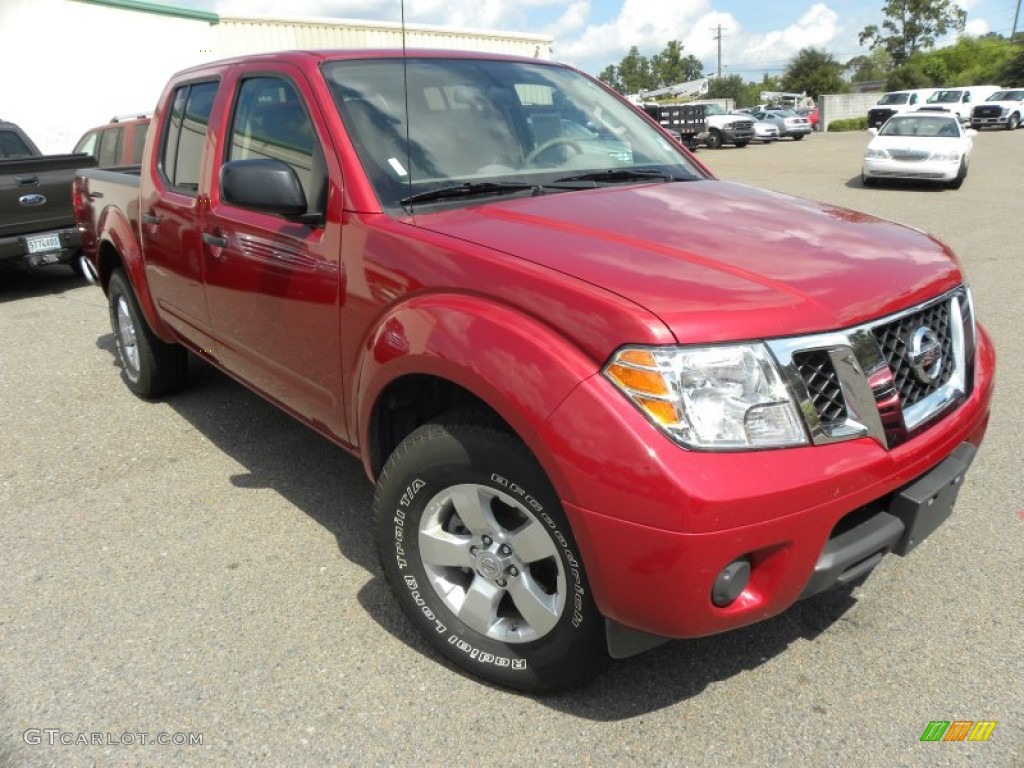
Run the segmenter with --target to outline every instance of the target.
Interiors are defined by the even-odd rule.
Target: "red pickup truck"
[[[860,579],[888,553],[905,555],[946,519],[987,425],[996,363],[993,345],[977,321],[969,288],[954,253],[927,234],[867,215],[719,181],[645,115],[592,78],[552,62],[480,54],[360,50],[259,55],[204,65],[174,75],[158,103],[139,172],[84,171],[75,182],[77,216],[85,248],[106,295],[126,385],[142,398],[165,396],[184,385],[189,354],[207,360],[361,459],[376,488],[372,514],[384,573],[410,620],[446,658],[483,678],[523,690],[546,690],[586,680],[609,658],[636,654],[668,638],[700,637],[767,619],[804,597]]]

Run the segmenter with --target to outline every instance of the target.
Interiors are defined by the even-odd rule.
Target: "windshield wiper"
[[[500,182],[467,182],[462,184],[443,187],[407,196],[400,201],[402,205],[447,199],[509,193],[519,191],[532,190],[534,195],[544,194],[539,186],[526,183]]]
[[[601,183],[616,183],[653,180],[660,179],[666,181],[684,181],[685,179],[666,172],[653,169],[609,169],[607,170],[590,172],[556,179],[553,184],[581,181],[589,181]]]

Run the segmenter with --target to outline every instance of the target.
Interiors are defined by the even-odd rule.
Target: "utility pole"
[[[1021,5],[1021,0],[1017,0],[1014,17],[1013,29],[1011,33],[1010,42],[1013,43],[1016,35],[1019,16]]]
[[[716,78],[720,79],[722,75],[722,32],[728,30],[723,28],[719,23],[716,28],[711,28],[711,32],[716,33],[714,38],[717,42],[717,65]]]

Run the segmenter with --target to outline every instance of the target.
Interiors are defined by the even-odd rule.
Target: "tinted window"
[[[189,191],[198,191],[200,168],[210,114],[218,86],[216,82],[185,85],[176,90],[166,131],[161,162],[161,168],[166,179],[173,186]]]
[[[272,158],[286,163],[294,169],[302,185],[306,198],[314,207],[318,207],[323,180],[322,162],[313,124],[295,87],[287,80],[270,77],[246,79],[239,89],[232,121],[232,140],[228,149],[228,160],[241,160],[259,158]]]
[[[33,156],[33,154],[20,136],[12,131],[0,131],[0,157],[8,157],[8,158]]]
[[[149,123],[143,123],[136,126],[133,138],[132,164],[141,164],[143,152],[145,146],[145,142],[149,127]]]
[[[120,164],[121,150],[123,140],[124,128],[118,128],[105,130],[101,134],[100,144],[97,159],[97,163],[98,167],[111,167]]]

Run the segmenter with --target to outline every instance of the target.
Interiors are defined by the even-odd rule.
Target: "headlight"
[[[865,151],[864,159],[888,159],[889,155],[885,150],[877,149],[870,149],[870,148]]]
[[[734,126],[734,122],[732,121],[724,121],[722,125],[722,127],[726,129],[730,129]]]
[[[603,373],[646,417],[675,441],[687,447],[710,450],[728,450],[793,446],[807,444],[807,438],[798,409],[771,356],[761,343],[702,347],[630,347],[619,351],[605,367]]]
[[[960,162],[960,153],[957,151],[950,151],[946,152],[933,153],[930,159],[937,161]]]

